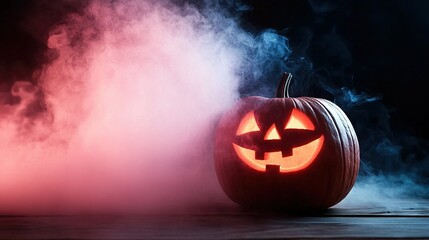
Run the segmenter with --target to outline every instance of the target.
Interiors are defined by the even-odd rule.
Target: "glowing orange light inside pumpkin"
[[[243,117],[243,118],[237,129],[236,134],[237,135],[241,135],[245,133],[257,131],[261,131],[260,130],[256,122],[254,115],[254,111],[251,111]]]
[[[315,130],[315,126],[314,125],[308,117],[302,112],[296,109],[293,109],[291,115],[291,116],[285,127],[285,129],[300,129]]]
[[[275,126],[275,124],[273,124],[269,129],[267,132],[267,133],[264,138],[264,140],[276,140],[281,139],[279,134]]]
[[[233,143],[233,146],[240,159],[253,169],[260,171],[266,171],[266,165],[275,165],[279,166],[279,171],[283,173],[298,171],[306,168],[315,160],[323,145],[324,139],[323,135],[309,143],[292,149],[292,155],[290,156],[283,157],[281,151],[271,152],[264,152],[264,160],[259,160],[255,158],[255,151],[250,149],[245,148]],[[284,129],[297,129],[314,130],[315,126],[307,116],[302,112],[294,108]],[[243,118],[237,130],[236,135],[240,135],[249,132],[256,131],[260,131],[255,119],[253,110]],[[263,140],[277,140],[281,138],[274,123],[268,130]]]

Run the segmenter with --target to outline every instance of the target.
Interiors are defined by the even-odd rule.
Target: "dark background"
[[[427,92],[426,82],[429,78],[428,66],[429,46],[429,2],[422,0],[400,0],[384,1],[378,0],[350,1],[326,1],[316,0],[302,1],[298,0],[292,1],[257,1],[242,1],[252,8],[243,15],[247,25],[260,29],[272,28],[287,36],[294,55],[308,58],[313,65],[311,71],[330,79],[330,86],[339,88],[345,86],[374,97],[378,95],[389,110],[391,121],[397,131],[408,131],[413,135],[427,139],[429,135],[429,130],[427,126],[425,116],[429,116],[424,97]]]
[[[243,14],[243,26],[252,31],[258,31],[267,28],[272,28],[288,38],[292,54],[287,61],[286,66],[298,79],[291,89],[292,94],[324,97],[337,103],[348,115],[354,125],[360,141],[362,162],[361,175],[404,175],[413,176],[412,182],[427,184],[429,177],[429,160],[428,149],[429,129],[426,118],[429,114],[429,109],[426,105],[428,71],[429,65],[429,1],[414,0],[408,1],[404,0],[324,1],[317,0],[297,1],[244,1],[250,9]]]
[[[285,70],[292,72],[296,79],[291,88],[291,96],[306,95],[326,98],[335,102],[347,113],[355,127],[360,141],[362,158],[362,166],[360,174],[409,174],[418,176],[412,180],[427,184],[429,177],[429,164],[428,149],[429,129],[426,118],[429,114],[426,80],[429,79],[429,14],[429,1],[421,0],[363,0],[357,1],[283,0],[223,1],[239,18],[243,28],[255,34],[266,29],[273,29],[282,35],[287,37],[292,54],[285,63]],[[25,79],[33,81],[37,78],[37,71],[47,59],[45,44],[50,27],[62,21],[67,13],[80,11],[87,1],[6,0],[0,2],[0,94],[6,95],[14,81]],[[14,104],[10,98],[0,98],[1,104]],[[244,93],[258,85],[246,85],[240,90]],[[278,76],[278,72],[274,72],[273,76]]]

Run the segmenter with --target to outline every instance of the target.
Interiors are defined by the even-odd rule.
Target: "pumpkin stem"
[[[278,85],[275,98],[289,98],[289,88],[292,77],[292,74],[285,72],[282,77]]]

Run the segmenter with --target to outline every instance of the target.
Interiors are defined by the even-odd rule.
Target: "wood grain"
[[[350,204],[336,206],[326,212],[300,215],[275,212],[262,212],[245,210],[235,206],[214,207],[187,213],[149,214],[137,215],[90,215],[68,216],[32,216],[4,215],[0,217],[0,239],[16,239],[176,239],[290,239],[318,239],[323,238],[334,239],[387,239],[391,238],[400,239],[429,239],[429,201],[421,200],[416,201],[408,200],[386,206]]]

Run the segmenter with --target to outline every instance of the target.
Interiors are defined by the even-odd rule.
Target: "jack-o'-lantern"
[[[218,124],[215,142],[215,168],[221,186],[230,199],[243,206],[251,206],[263,208],[279,208],[299,211],[304,210],[326,209],[338,203],[349,193],[357,177],[360,161],[358,140],[352,125],[344,112],[332,102],[325,99],[306,97],[292,98],[288,96],[288,87],[292,76],[286,72],[280,81],[276,98],[268,98],[253,96],[241,99],[230,109],[223,114]]]

